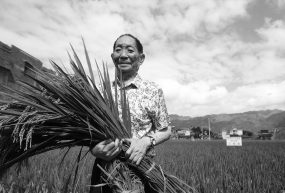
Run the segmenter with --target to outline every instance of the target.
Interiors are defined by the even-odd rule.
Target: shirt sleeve
[[[164,96],[162,89],[159,88],[158,90],[157,97],[157,106],[155,126],[157,130],[160,130],[165,128],[169,126],[170,120],[169,122],[169,118],[165,101]]]

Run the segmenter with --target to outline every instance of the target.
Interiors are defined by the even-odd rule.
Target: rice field
[[[268,193],[266,192],[280,193],[285,192],[285,141],[244,141],[242,147],[226,147],[225,141],[190,141],[172,140],[156,148],[157,154],[156,160],[162,167],[166,171],[184,180],[201,193]],[[8,193],[16,192],[23,193],[27,192],[48,193],[62,192],[65,190],[70,190],[73,183],[76,188],[76,192],[88,192],[92,168],[94,159],[92,155],[88,155],[86,161],[83,160],[81,165],[78,171],[80,175],[79,179],[74,181],[70,175],[75,162],[78,150],[75,147],[67,156],[64,162],[60,165],[61,159],[66,150],[59,150],[50,152],[31,158],[28,163],[22,163],[28,166],[21,169],[16,166],[10,169],[8,173],[4,178],[0,180],[0,193]],[[70,181],[69,186],[65,187],[66,181]]]

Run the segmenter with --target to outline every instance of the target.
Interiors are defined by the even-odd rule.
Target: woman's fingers
[[[107,155],[113,157],[117,155],[121,150],[121,148],[117,145],[115,143],[114,147],[107,152]]]
[[[108,143],[105,143],[105,148],[104,146],[103,151],[107,152],[112,151],[114,150],[112,149],[115,149],[119,147],[119,139],[114,140],[116,141],[112,141]]]
[[[120,143],[119,139],[114,140],[116,141],[106,140],[105,140],[99,143],[93,148],[92,147],[91,153],[96,157],[98,157],[104,160],[108,161],[114,158],[119,154],[121,150],[119,144]]]
[[[118,147],[119,147],[120,143],[120,141],[117,137],[115,141],[115,146]]]
[[[135,142],[129,139],[124,139],[126,140],[130,142],[131,142],[130,146],[126,152],[126,156],[128,157],[131,156],[132,153],[134,148],[134,143],[132,142]]]
[[[111,157],[114,158],[115,157],[120,153],[121,149],[118,147],[111,153]]]
[[[143,158],[143,156],[141,156],[137,159],[136,164],[137,165],[139,165]]]
[[[144,156],[143,154],[139,154],[135,155],[132,161],[134,163],[137,165],[139,165]]]
[[[115,147],[115,143],[113,142],[110,143],[105,145],[103,149],[103,152],[107,152],[106,153],[110,151]]]
[[[144,156],[144,153],[138,150],[136,151],[132,151],[128,158],[129,160],[130,161],[137,164],[138,165]]]

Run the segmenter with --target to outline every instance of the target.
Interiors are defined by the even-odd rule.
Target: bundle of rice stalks
[[[9,92],[1,92],[0,94],[7,95],[16,101],[0,108],[0,116],[6,115],[0,121],[0,177],[4,174],[6,170],[15,164],[27,159],[32,156],[48,151],[65,147],[86,146],[91,148],[98,143],[104,140],[110,140],[130,138],[131,134],[130,114],[126,97],[122,88],[119,92],[115,88],[115,100],[113,97],[109,75],[106,65],[103,65],[103,72],[101,73],[96,62],[102,90],[100,92],[95,83],[93,72],[90,61],[84,42],[83,41],[85,54],[91,78],[87,76],[82,64],[71,45],[74,59],[70,58],[70,63],[74,73],[72,76],[63,71],[57,64],[51,61],[57,76],[45,73],[39,70],[35,70],[36,77],[29,76],[37,83],[38,86],[23,82],[18,82],[26,91],[15,90],[5,87]],[[140,173],[147,181],[151,187],[159,192],[193,192],[193,189],[175,177],[164,173],[160,166],[154,163],[150,157],[146,156],[138,166],[131,163],[125,157],[124,153],[129,147],[129,143],[122,143],[122,153],[117,157],[135,172]],[[122,104],[122,122],[120,119],[118,108],[118,101]],[[109,178],[107,183],[111,183],[115,187],[117,183]],[[118,93],[121,94],[121,102],[116,97]],[[78,156],[78,161],[81,161],[81,151]],[[117,165],[114,159],[113,164]]]

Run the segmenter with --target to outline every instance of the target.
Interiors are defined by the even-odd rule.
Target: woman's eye
[[[135,51],[133,50],[128,50],[129,53],[133,53]]]
[[[115,52],[120,52],[121,50],[121,48],[117,48],[116,47]]]

